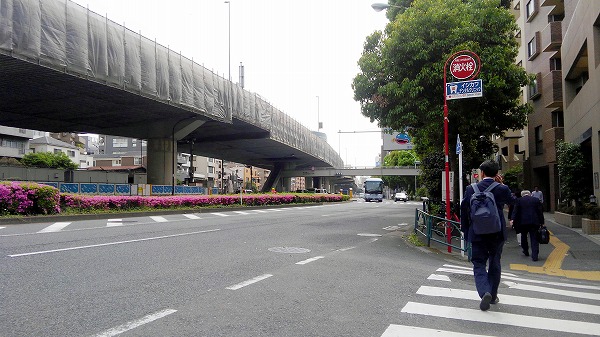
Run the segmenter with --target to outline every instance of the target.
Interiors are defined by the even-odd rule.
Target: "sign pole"
[[[447,87],[447,68],[450,61],[452,67],[451,72],[454,77],[460,80],[465,80],[475,78],[478,74],[480,70],[480,63],[478,55],[468,50],[462,50],[451,55],[445,62],[443,75],[444,85],[444,137],[445,167],[446,191],[445,195],[446,201],[446,219],[451,219],[450,192],[449,156],[449,145],[448,139],[449,135],[448,124],[448,111],[446,87]],[[451,240],[452,226],[448,220],[446,223],[446,235],[448,246],[448,252],[452,253]],[[460,179],[462,179],[462,173],[460,173]]]

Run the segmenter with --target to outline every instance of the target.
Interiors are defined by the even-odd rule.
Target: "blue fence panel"
[[[92,183],[81,183],[80,185],[80,189],[81,193],[94,194],[96,194],[98,191],[98,184]]]
[[[172,186],[168,185],[164,185],[166,186],[163,186],[164,193],[167,194],[172,194],[173,189]]]
[[[164,194],[164,186],[162,185],[152,185],[152,189],[151,194],[155,195],[156,194]]]
[[[178,186],[180,185],[176,186],[175,187],[175,194],[184,194],[185,192],[184,186]]]
[[[98,190],[100,194],[114,194],[115,192],[115,185],[113,184],[98,184]]]
[[[79,191],[79,184],[75,183],[60,183],[59,188],[60,192],[65,193],[78,193]]]
[[[116,184],[116,193],[119,194],[125,194],[129,195],[131,190],[131,185],[127,184]]]

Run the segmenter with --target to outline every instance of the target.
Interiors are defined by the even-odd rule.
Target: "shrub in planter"
[[[584,217],[593,220],[599,220],[600,218],[600,207],[594,204],[586,204],[584,207]]]

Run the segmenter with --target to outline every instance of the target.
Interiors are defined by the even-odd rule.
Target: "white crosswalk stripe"
[[[42,233],[57,232],[61,230],[71,224],[71,222],[57,222],[39,231],[38,232],[38,233]]]
[[[201,219],[200,217],[194,214],[184,214],[184,217],[187,217],[189,219]]]
[[[547,281],[539,279],[519,277],[510,273],[503,273],[502,277],[504,285],[501,289],[500,304],[487,311],[478,310],[480,298],[474,286],[469,289],[449,287],[452,283],[452,274],[465,275],[473,275],[472,268],[461,266],[446,264],[427,278],[428,285],[421,285],[415,295],[401,310],[402,315],[418,315],[435,319],[439,318],[490,324],[498,324],[520,328],[527,328],[562,334],[580,334],[600,336],[600,302],[599,287],[594,285]],[[470,325],[464,324],[458,325],[466,328],[461,331],[448,331],[408,325],[390,324],[381,337],[418,336],[481,336],[475,325],[470,332]],[[560,318],[544,317],[541,313],[561,312]],[[535,315],[524,315],[521,308],[528,308]],[[436,303],[452,303],[456,306],[441,305]],[[462,301],[449,301],[443,299],[453,299]],[[464,277],[458,278],[464,281]]]
[[[210,214],[222,217],[226,217],[230,215],[228,215],[223,213],[212,213]]]
[[[150,216],[150,218],[156,222],[167,222],[169,221],[165,218],[161,216]]]
[[[121,219],[108,219],[107,222],[107,227],[122,226],[123,224],[123,220]]]

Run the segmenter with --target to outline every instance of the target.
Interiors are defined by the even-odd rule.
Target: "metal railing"
[[[441,244],[445,246],[449,246],[460,251],[466,252],[470,258],[471,244],[464,241],[464,235],[460,230],[460,222],[429,214],[419,209],[415,209],[415,216],[414,233],[426,237],[426,243],[429,248],[432,241]],[[448,226],[450,229],[450,240],[448,240],[447,233]]]

